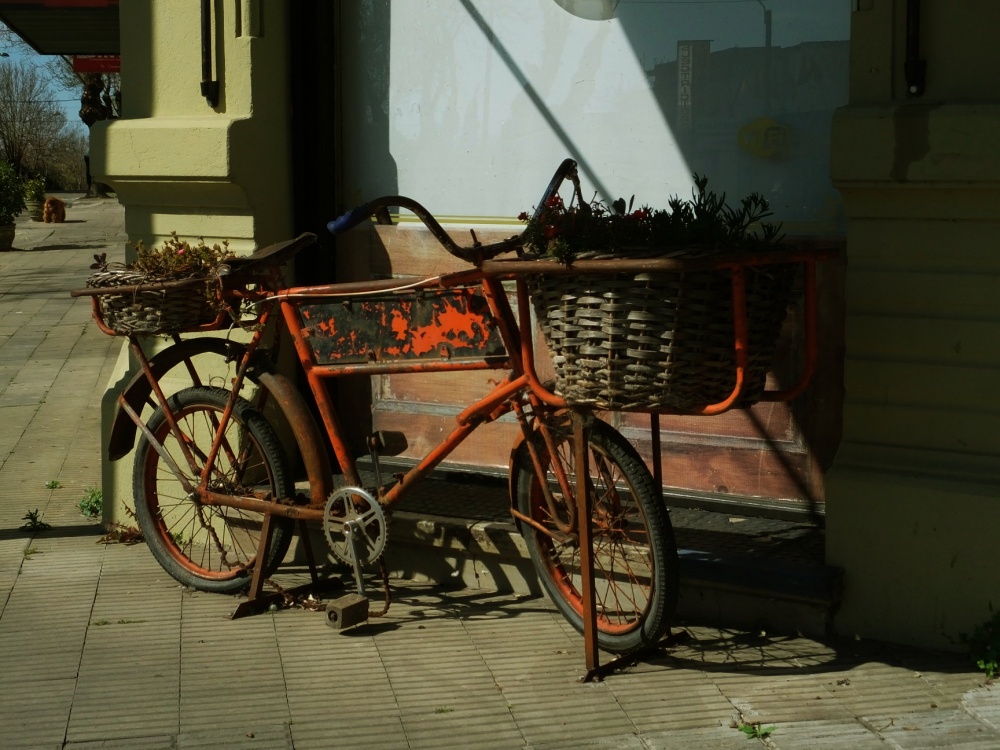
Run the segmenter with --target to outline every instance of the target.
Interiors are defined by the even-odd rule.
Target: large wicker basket
[[[572,404],[609,410],[690,411],[726,400],[734,390],[736,374],[731,274],[727,271],[703,271],[599,275],[595,274],[536,276],[529,282],[534,308],[554,363],[557,393]],[[789,301],[795,265],[747,266],[746,270],[749,365],[738,406],[748,406],[760,399]]]
[[[103,323],[118,334],[168,334],[194,329],[212,322],[217,319],[217,309],[212,304],[212,280],[203,277],[180,280],[166,280],[151,278],[144,274],[125,269],[110,269],[94,273],[87,279],[87,286],[93,288],[107,288],[109,292],[98,295],[97,299]]]

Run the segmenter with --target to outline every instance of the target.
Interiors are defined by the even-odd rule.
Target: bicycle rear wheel
[[[676,549],[670,520],[650,473],[634,449],[617,431],[602,421],[589,417],[584,428],[588,446],[589,490],[591,494],[598,646],[611,653],[626,653],[659,641],[667,632],[676,607],[678,582]],[[553,456],[537,428],[531,439],[544,470],[544,481],[552,493],[553,507],[548,505],[525,442],[520,447],[514,459],[516,501],[519,510],[546,530],[518,522],[543,587],[558,609],[577,630],[583,633],[581,564],[579,538],[572,510],[559,486],[553,467],[561,463],[573,493],[576,489],[576,469],[569,415],[560,413],[544,417],[554,444]]]
[[[262,530],[263,514],[225,506],[208,506],[187,493],[173,470],[148,439],[142,435],[135,456],[133,484],[137,521],[155,558],[170,575],[183,584],[199,590],[221,593],[238,593],[250,584]],[[278,438],[264,417],[246,401],[238,398],[226,427],[225,438],[209,478],[209,489],[217,493],[257,497],[261,499],[293,496],[294,486]],[[229,397],[229,392],[219,388],[197,386],[181,390],[167,400],[196,466],[193,471],[161,408],[157,408],[146,425],[193,488],[197,486],[218,424]],[[286,554],[293,531],[292,519],[272,516],[271,538],[263,571],[270,576]]]

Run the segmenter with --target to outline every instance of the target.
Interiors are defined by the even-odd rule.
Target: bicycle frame
[[[206,489],[210,468],[220,450],[232,450],[222,441],[228,419],[256,358],[268,322],[276,315],[289,333],[317,406],[326,436],[348,485],[362,487],[361,478],[325,383],[327,379],[360,374],[379,374],[489,369],[506,370],[508,375],[489,392],[456,416],[456,428],[385,492],[378,487],[380,505],[389,508],[401,502],[408,491],[442,462],[478,427],[514,411],[526,439],[534,428],[546,433],[544,425],[533,426],[531,416],[540,409],[564,407],[566,403],[543,387],[534,371],[530,333],[523,335],[529,302],[526,286],[518,281],[516,296],[523,320],[517,320],[499,276],[467,271],[405,284],[380,282],[336,284],[319,287],[300,287],[281,290],[261,300],[262,309],[256,323],[257,331],[239,355],[230,391],[230,403],[219,419],[211,447],[202,464],[200,487],[188,487],[178,466],[172,469],[187,491],[198,493],[206,505],[227,505],[249,511],[314,522],[323,520],[325,493],[304,504],[292,498],[263,499],[219,494]],[[317,363],[315,328],[304,324],[303,309],[320,306],[325,301],[353,302],[401,290],[425,294],[454,289],[480,291],[489,309],[484,312],[465,311],[462,323],[495,330],[503,349],[497,350],[495,337],[479,343],[492,344],[492,349],[483,348],[479,356],[455,360],[449,350],[432,359],[411,358],[381,359],[373,355],[368,362]],[[132,345],[142,371],[180,444],[185,441],[171,414],[166,395],[160,389],[154,369],[133,337]],[[299,446],[313,444],[318,434],[307,411],[300,408],[290,421]],[[324,472],[318,459],[306,461],[311,485],[330,487],[331,477],[316,474],[317,469]],[[126,414],[157,448],[157,443],[124,397],[119,401]],[[568,498],[574,496],[564,473],[557,470],[560,488]],[[188,356],[182,359],[196,384],[200,382]],[[511,509],[520,520],[536,526],[534,521]],[[185,457],[192,468],[196,459],[185,449]],[[284,391],[283,407],[287,412],[290,394]],[[400,328],[410,329],[410,321],[404,321]],[[532,458],[540,472],[538,456]],[[274,388],[273,382],[266,385],[270,393]],[[440,345],[449,346],[443,337]]]

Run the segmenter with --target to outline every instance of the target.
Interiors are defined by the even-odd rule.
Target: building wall
[[[848,253],[844,429],[842,446],[827,480],[827,559],[846,570],[845,597],[835,625],[843,632],[933,646],[959,647],[960,638],[1000,605],[1000,552],[995,539],[1000,520],[1000,218],[1000,106],[994,81],[1000,54],[988,31],[1000,20],[1000,9],[970,0],[956,0],[947,4],[922,3],[921,55],[927,62],[926,93],[908,96],[904,74],[906,4],[887,0],[862,0],[853,15],[851,101],[834,119],[831,161],[834,181],[843,195],[848,219]]]
[[[215,3],[213,35],[213,71],[220,84],[219,104],[211,108],[201,93],[200,4],[138,0],[123,0],[120,6],[123,101],[123,119],[94,125],[91,169],[113,186],[126,207],[126,228],[131,240],[155,241],[176,230],[183,236],[203,236],[208,241],[229,239],[235,248],[246,250],[286,238],[291,234],[288,57],[286,10],[283,4],[249,0],[236,3]]]

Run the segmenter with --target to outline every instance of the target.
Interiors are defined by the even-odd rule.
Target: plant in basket
[[[793,269],[785,264],[751,265],[749,261],[782,241],[780,226],[762,221],[771,215],[767,201],[755,192],[731,207],[724,196],[708,190],[706,177],[696,175],[692,199],[670,198],[666,208],[634,207],[634,201],[584,201],[577,179],[573,197],[568,206],[559,195],[519,218],[527,224],[522,239],[530,257],[556,259],[571,266],[580,259],[655,258],[700,262],[700,268],[636,273],[614,272],[537,275],[530,281],[534,307],[554,363],[557,392],[571,403],[603,409],[666,411],[693,411],[726,400],[736,387],[736,361],[731,271],[704,268],[715,257],[738,257],[745,264],[749,361],[739,405],[748,406],[760,398],[790,297]]]
[[[743,198],[737,208],[727,205],[725,194],[719,195],[707,189],[707,177],[694,174],[695,188],[692,199],[670,198],[667,209],[654,209],[646,205],[634,210],[634,195],[627,205],[622,197],[608,205],[596,199],[584,203],[578,191],[568,207],[558,194],[537,209],[532,216],[523,211],[518,218],[527,224],[522,237],[528,250],[568,263],[578,257],[613,256],[624,257],[648,254],[662,255],[665,251],[683,249],[684,254],[710,254],[727,250],[752,251],[771,246],[781,239],[780,226],[762,221],[771,215],[766,199],[755,192]]]
[[[141,241],[129,244],[135,252],[135,260],[128,264],[108,263],[105,254],[95,255],[94,272],[87,280],[87,287],[107,288],[108,292],[97,297],[104,323],[117,333],[171,333],[195,328],[213,322],[225,305],[220,292],[219,267],[234,256],[228,247],[228,241],[208,246],[201,237],[195,244],[179,238],[175,231],[158,247],[148,247]]]

